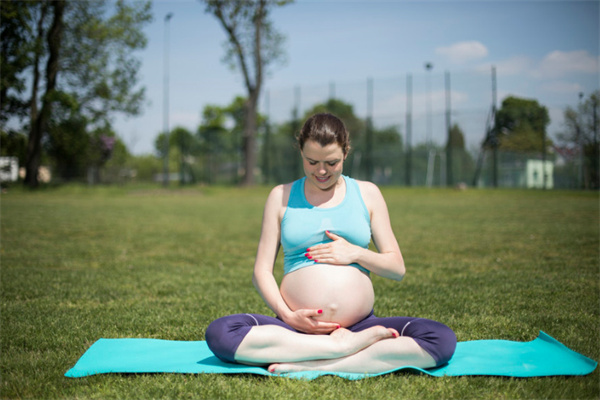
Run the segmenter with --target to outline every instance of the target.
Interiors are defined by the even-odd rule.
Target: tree
[[[450,129],[449,134],[449,139],[446,145],[446,150],[447,156],[451,161],[447,167],[447,172],[448,182],[453,184],[455,182],[464,182],[473,171],[474,165],[471,155],[467,152],[465,143],[464,134],[462,130],[458,124],[454,124]]]
[[[40,166],[42,148],[41,145],[42,137],[48,129],[48,122],[51,114],[55,93],[56,84],[59,67],[59,56],[63,30],[64,27],[63,16],[66,4],[65,0],[59,0],[51,3],[53,14],[52,24],[48,32],[47,38],[48,48],[48,59],[45,71],[45,78],[46,84],[45,93],[42,99],[42,106],[39,114],[35,114],[37,98],[31,98],[32,110],[29,137],[27,151],[25,183],[31,187],[36,187],[38,184],[38,170]],[[36,63],[34,67],[34,76],[33,93],[37,94],[37,62],[38,58],[36,55]]]
[[[156,175],[162,172],[163,165],[162,160],[153,155],[149,154],[148,155],[132,156],[128,162],[135,179],[141,181],[150,181],[154,179]]]
[[[220,162],[221,155],[225,146],[224,139],[227,134],[226,123],[226,111],[221,107],[213,105],[206,105],[202,114],[202,122],[198,129],[197,135],[200,141],[200,151],[204,159],[204,174],[203,179],[208,183],[214,183],[217,176],[218,167]]]
[[[34,2],[16,1],[1,1],[0,6],[0,19],[2,23],[0,27],[0,69],[1,73],[0,80],[0,122],[5,123],[11,116],[24,117],[27,113],[28,105],[22,94],[26,91],[26,83],[24,72],[32,63],[33,48],[44,39],[39,34],[40,30],[38,26],[38,37],[36,39],[34,27],[38,21],[46,18],[36,18],[37,13],[45,14],[48,7],[47,2],[40,6]]]
[[[546,128],[550,121],[547,109],[535,100],[524,99],[510,96],[503,100],[501,107],[496,114],[495,119],[495,131],[499,137],[500,149],[504,150],[520,152],[539,152],[544,154],[550,143],[546,137]]]
[[[198,149],[198,140],[189,130],[183,127],[176,127],[172,132],[171,130],[169,137],[174,145],[178,150],[179,164],[180,184],[183,185],[189,182],[195,182],[196,179],[192,165],[194,160],[194,156]]]
[[[146,47],[147,39],[142,30],[145,25],[152,20],[150,2],[126,2],[122,0],[113,3],[104,1],[70,2],[67,17],[68,27],[65,31],[64,50],[61,61],[62,69],[61,89],[71,95],[79,106],[79,111],[88,121],[93,128],[109,124],[114,113],[121,112],[130,115],[137,115],[143,103],[145,89],[137,86],[139,69],[142,62],[131,54],[135,51]],[[107,5],[114,5],[114,13],[108,14]]]
[[[86,131],[86,120],[76,113],[71,113],[67,118],[61,118],[60,121],[55,121],[44,143],[44,148],[46,152],[54,161],[55,175],[66,181],[83,178],[86,173],[90,143],[90,139]],[[55,104],[55,114],[61,114],[64,112],[61,108],[62,104]]]
[[[215,182],[219,171],[227,170],[231,183],[239,183],[244,173],[240,173],[242,157],[245,107],[246,101],[244,97],[237,96],[228,106],[206,105],[202,113],[202,121],[197,133],[200,144],[200,153],[205,161],[204,178],[209,183]],[[257,126],[263,126],[265,120],[264,116],[257,114]]]
[[[1,131],[0,134],[0,156],[7,156],[17,157],[19,165],[23,165],[25,160],[26,155],[27,141],[27,137],[24,135],[14,131]]]
[[[401,132],[397,126],[389,126],[381,128],[375,128],[373,131],[373,162],[374,174],[373,179],[376,183],[383,184],[400,183],[403,177],[402,172],[404,165],[403,148],[403,144]]]
[[[455,123],[451,128],[449,132],[449,139],[446,145],[448,149],[465,149],[465,143],[464,134],[462,130],[459,125]]]
[[[600,171],[599,160],[600,144],[598,135],[599,133],[599,123],[598,118],[600,114],[600,91],[595,91],[584,101],[579,103],[577,110],[571,107],[567,107],[564,112],[564,131],[558,135],[559,142],[563,145],[572,149],[576,149],[580,156],[582,156],[581,167],[584,188],[593,189],[600,189]],[[583,97],[583,93],[579,96]]]
[[[144,89],[134,89],[138,82],[137,74],[140,64],[131,52],[145,46],[146,39],[140,28],[151,19],[149,2],[126,3],[122,0],[115,3],[101,0],[83,2],[62,1],[2,2],[2,97],[11,101],[3,102],[0,117],[2,121],[12,118],[26,121],[25,125],[29,131],[26,165],[26,184],[33,187],[37,186],[37,172],[40,164],[43,139],[53,130],[77,119],[86,128],[62,133],[76,135],[87,134],[98,129],[110,130],[111,117],[116,111],[134,115],[139,112],[144,94]],[[71,110],[66,116],[53,111],[61,107]],[[29,117],[23,111],[22,104],[29,104]],[[111,16],[107,11],[108,4],[116,11]],[[30,89],[29,98],[24,91],[28,85]],[[40,95],[41,87],[45,91]]]
[[[350,138],[353,143],[358,146],[361,142],[366,126],[365,122],[356,116],[352,105],[341,100],[337,99],[329,99],[324,103],[318,104],[305,112],[304,119],[305,119],[317,113],[327,112],[335,115],[343,121],[350,134]]]
[[[168,164],[167,173],[171,173],[171,171],[179,171],[180,180],[180,184],[184,184],[190,181],[196,181],[196,175],[193,166],[194,158],[199,152],[199,143],[197,137],[184,127],[178,126],[170,131],[168,136],[163,132],[158,135],[155,140],[155,150],[157,155],[157,159],[164,160],[167,148],[164,143],[168,140]]]
[[[282,45],[284,38],[273,26],[269,18],[271,8],[289,3],[289,1],[265,0],[242,1],[236,0],[204,0],[206,7],[206,12],[213,14],[220,22],[227,35],[225,62],[241,70],[247,92],[247,96],[244,108],[244,127],[243,136],[244,162],[244,173],[243,184],[248,185],[254,184],[254,171],[257,164],[257,106],[262,87],[265,71],[269,66],[282,59],[283,53]]]

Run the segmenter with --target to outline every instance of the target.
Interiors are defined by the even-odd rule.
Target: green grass
[[[354,382],[327,376],[311,382],[246,375],[180,375],[176,374],[102,375],[72,380],[62,376],[97,338],[147,337],[177,340],[202,340],[208,322],[222,315],[238,312],[269,313],[250,281],[267,188],[240,189],[215,187],[175,189],[113,187],[105,188],[65,187],[31,192],[16,188],[1,196],[1,267],[0,282],[1,398],[143,399],[148,398],[362,399],[405,398],[417,399],[462,398],[512,399],[516,398],[597,399],[600,395],[598,369],[588,376],[517,379],[494,377],[433,378],[403,372]],[[408,274],[402,284],[374,277],[377,315],[415,315],[439,320],[453,327],[460,341],[483,339],[533,340],[541,329],[571,348],[598,361],[600,357],[599,218],[598,193],[489,190],[468,191],[384,188],[393,224],[407,264]],[[276,265],[280,277],[281,262]]]

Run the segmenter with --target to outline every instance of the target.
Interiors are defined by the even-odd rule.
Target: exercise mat
[[[313,371],[288,373],[280,375],[291,378],[311,380],[324,375],[334,375],[347,379],[354,380],[391,373],[400,370],[416,371],[433,376],[454,376],[477,375],[523,377],[531,377],[565,375],[585,375],[591,373],[597,366],[596,362],[570,349],[540,330],[539,336],[531,342],[519,342],[503,340],[482,340],[459,342],[454,355],[450,362],[442,366],[426,370],[414,367],[403,367],[376,374]],[[176,341],[153,339],[125,338],[127,339],[98,339],[64,376],[75,378],[106,373],[184,373],[193,374],[204,373],[273,375],[264,368],[221,362],[209,349],[205,341]]]

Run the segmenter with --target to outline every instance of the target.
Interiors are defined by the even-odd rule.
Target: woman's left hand
[[[332,240],[332,242],[316,245],[309,248],[306,253],[306,257],[313,260],[318,263],[340,265],[348,265],[357,262],[359,252],[361,248],[350,243],[343,238],[328,231],[326,231],[326,235]]]

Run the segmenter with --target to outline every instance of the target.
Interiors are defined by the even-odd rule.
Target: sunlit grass
[[[253,376],[152,374],[148,375],[102,375],[79,379],[67,379],[63,375],[95,340],[102,337],[147,337],[177,340],[202,340],[209,321],[233,312],[269,312],[252,286],[251,274],[267,188],[246,189],[213,187],[176,189],[114,187],[88,188],[78,186],[32,192],[12,190],[1,197],[1,316],[1,398],[324,398],[374,399],[387,398],[599,398],[598,370],[588,376],[517,379],[493,377],[436,378],[400,373],[355,382],[327,376],[311,382]],[[415,315],[440,320],[455,329],[459,340],[496,339],[531,341],[541,329],[570,347],[598,361],[600,356],[599,230],[598,193],[488,190],[468,191],[384,188],[393,224],[409,270],[402,284],[374,277],[377,315]],[[281,259],[276,266],[280,277]]]

